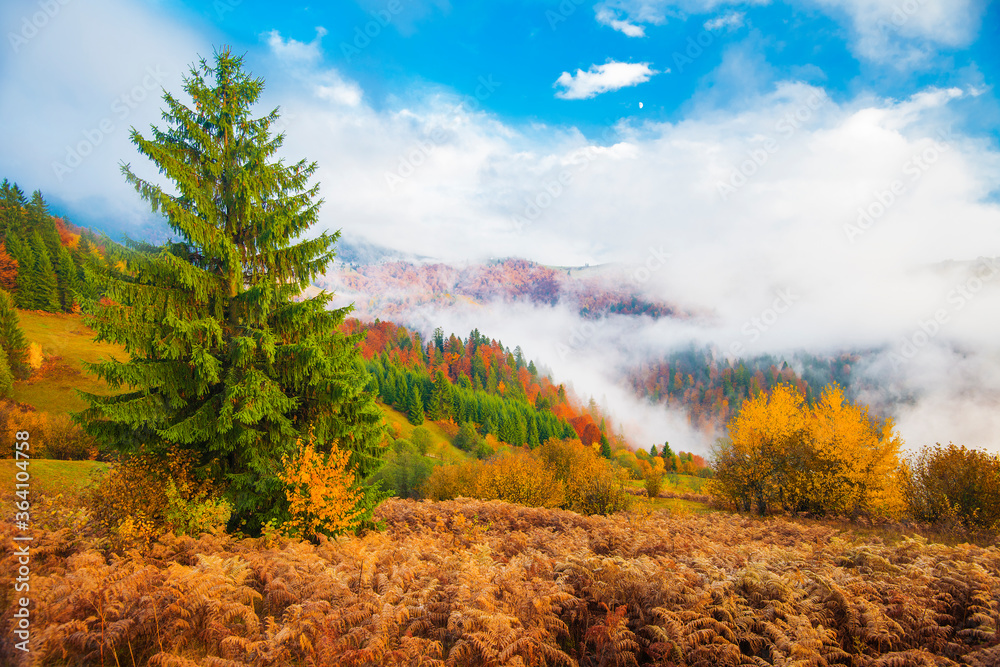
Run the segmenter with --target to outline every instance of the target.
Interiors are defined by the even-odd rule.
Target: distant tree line
[[[28,198],[19,186],[4,179],[0,186],[0,288],[12,294],[16,308],[49,312],[72,312],[82,298],[98,298],[99,286],[89,276],[87,266],[107,264],[109,240],[99,237],[90,230],[77,227],[51,214],[48,204],[38,189]]]

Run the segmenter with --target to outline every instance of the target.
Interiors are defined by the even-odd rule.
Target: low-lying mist
[[[500,299],[475,304],[465,300],[428,303],[395,313],[393,319],[417,329],[427,340],[437,326],[465,338],[474,327],[512,349],[517,346],[556,381],[565,383],[584,403],[592,397],[611,415],[615,429],[621,429],[637,447],[669,441],[674,449],[706,454],[719,433],[691,427],[687,414],[637,396],[625,381],[626,375],[677,350],[692,347],[707,348],[720,363],[770,354],[796,368],[796,353],[824,356],[854,353],[858,359],[852,368],[849,390],[877,414],[894,418],[909,448],[950,441],[1000,452],[1000,349],[991,336],[1000,307],[1000,280],[993,281],[994,264],[987,260],[931,266],[908,274],[900,281],[921,285],[923,299],[887,300],[881,292],[845,292],[818,279],[789,282],[770,291],[746,282],[707,301],[675,288],[669,265],[643,283],[629,282],[629,267],[605,266],[599,272],[613,286],[627,284],[644,298],[683,303],[689,314],[681,318],[607,314],[582,316],[575,302],[550,305]],[[355,293],[337,298],[365,302],[371,295]]]

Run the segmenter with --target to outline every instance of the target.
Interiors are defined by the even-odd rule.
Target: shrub
[[[435,440],[429,430],[421,426],[414,428],[410,436],[410,440],[416,448],[422,455],[426,455],[430,450]]]
[[[420,489],[432,472],[433,466],[426,458],[419,453],[413,444],[405,440],[400,439],[395,441],[393,448],[385,457],[385,464],[376,475],[372,477],[372,482],[383,482],[383,486],[392,492],[394,496],[401,498],[419,498],[421,494]]]
[[[662,474],[655,473],[646,477],[644,484],[645,489],[649,498],[654,498],[658,497],[663,487],[664,479]]]
[[[286,497],[288,501],[288,517],[281,526],[282,531],[289,536],[314,539],[320,534],[332,536],[358,529],[363,520],[364,508],[360,506],[364,496],[355,483],[355,475],[348,469],[350,451],[340,449],[334,442],[328,454],[317,451],[314,442],[303,443],[299,441],[294,455],[282,459],[283,469],[277,476],[286,486]]]
[[[124,550],[134,548],[145,550],[156,537],[165,533],[190,534],[221,531],[229,517],[229,505],[219,499],[213,484],[196,476],[194,464],[194,453],[173,448],[161,457],[144,450],[134,454],[122,455],[100,482],[88,495],[87,502],[98,534],[109,542],[112,547]]]
[[[423,486],[424,496],[434,500],[448,500],[461,496],[487,500],[499,500],[534,507],[560,507],[584,514],[608,514],[628,508],[631,498],[625,489],[625,473],[576,440],[560,440],[552,438],[534,451],[517,448],[505,455],[499,455],[486,462],[472,461],[435,468]]]
[[[46,454],[49,458],[63,460],[92,460],[96,458],[98,453],[98,447],[93,438],[88,435],[66,415],[49,415],[45,421],[43,428]]]
[[[28,349],[27,362],[28,365],[31,370],[36,370],[42,367],[43,359],[42,347],[37,343],[31,342]]]
[[[33,458],[48,458],[64,460],[94,460],[98,455],[98,449],[94,440],[83,431],[67,415],[53,415],[35,410],[29,406],[21,405],[9,400],[0,400],[0,436],[7,442],[13,443],[15,431],[24,430],[31,432],[32,454]],[[4,456],[12,456],[11,449],[7,449]]]
[[[183,535],[196,536],[208,532],[216,532],[226,525],[231,517],[231,507],[225,500],[218,498],[199,496],[189,499],[183,498],[174,480],[169,480],[165,489],[167,503],[163,513],[167,524],[176,535]]]
[[[638,480],[643,479],[643,473],[638,460],[632,451],[623,451],[618,453],[615,459],[616,463],[624,470],[625,470],[631,479]]]
[[[516,450],[509,455],[497,457],[483,466],[476,481],[475,497],[485,500],[497,500],[535,507],[560,507],[565,500],[565,486],[541,460],[522,450]]]
[[[476,491],[476,483],[480,470],[484,464],[479,461],[468,461],[463,463],[435,467],[421,488],[422,495],[426,498],[437,501],[444,500],[450,500],[461,496],[473,497]]]
[[[627,509],[632,499],[625,489],[626,473],[598,455],[591,447],[584,446],[579,440],[550,438],[538,450],[538,455],[545,464],[566,487],[565,498],[561,507],[585,514],[607,514]]]
[[[912,458],[903,477],[903,492],[911,516],[918,520],[944,525],[960,524],[964,528],[977,528],[995,532],[1000,530],[1000,457],[986,452],[957,446],[952,443],[945,447],[938,443],[933,447],[925,447]]]
[[[484,438],[480,436],[471,422],[462,423],[454,440],[454,445],[458,448],[464,451],[475,454],[478,458],[482,458],[481,454],[487,451]]]
[[[611,467],[606,467],[594,476],[582,479],[578,484],[574,485],[575,502],[564,507],[585,514],[609,515],[629,509],[632,503],[632,496],[625,491],[625,476],[619,471],[614,471]]]
[[[715,495],[725,498],[744,511],[754,509],[762,515],[775,508],[824,514],[895,516],[904,508],[897,477],[899,466],[898,452],[903,444],[891,420],[881,421],[869,415],[867,407],[848,402],[837,385],[828,386],[814,406],[808,406],[802,393],[792,386],[778,385],[769,394],[763,393],[746,400],[728,426],[729,437],[717,441],[713,464],[716,475],[707,488]]]

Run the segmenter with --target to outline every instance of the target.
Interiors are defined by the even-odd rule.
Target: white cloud
[[[149,169],[128,138],[130,126],[145,132],[150,123],[159,122],[163,88],[182,95],[181,78],[199,55],[211,58],[213,45],[175,22],[170,16],[126,0],[96,0],[85,3],[58,3],[59,11],[13,54],[8,51],[0,60],[0,118],[16,131],[0,134],[0,173],[29,189],[40,188],[48,199],[57,199],[89,212],[93,219],[113,220],[134,229],[136,234],[150,216],[148,207],[125,182],[119,171],[119,162],[131,162],[140,175],[156,176],[156,169]],[[0,26],[22,26],[22,19],[38,12],[38,3],[28,0],[0,3]]]
[[[307,44],[290,38],[285,40],[277,30],[273,30],[263,36],[272,54],[285,67],[285,73],[310,85],[316,97],[342,106],[356,107],[362,102],[363,92],[358,84],[343,77],[336,69],[319,67],[322,59],[321,41],[327,30],[318,26],[314,40]]]
[[[669,18],[684,18],[688,16],[708,14],[720,8],[757,6],[770,4],[771,0],[606,0],[596,6],[598,15],[605,12],[616,18],[640,24],[655,25],[663,24]]]
[[[704,29],[711,31],[717,31],[722,29],[733,30],[740,28],[744,25],[745,14],[742,12],[730,12],[709,20],[704,23]]]
[[[645,82],[658,72],[651,70],[648,63],[628,63],[611,61],[602,65],[592,65],[587,72],[578,68],[574,76],[564,71],[554,85],[564,88],[556,92],[556,97],[570,100],[591,98],[599,94],[637,85]]]
[[[290,38],[286,40],[282,38],[278,30],[273,30],[263,35],[269,47],[276,57],[285,61],[310,64],[318,63],[322,58],[321,40],[328,32],[323,26],[316,27],[316,34],[313,40],[307,43]]]
[[[645,37],[645,30],[643,26],[623,20],[620,20],[616,12],[607,7],[599,7],[596,12],[596,20],[600,23],[608,26],[624,34],[629,37]]]
[[[911,0],[907,3],[896,0],[811,0],[835,15],[842,13],[847,15],[854,33],[852,50],[859,56],[874,61],[889,63],[900,68],[916,65],[931,58],[939,47],[952,48],[968,45],[978,31],[985,4],[982,0]]]
[[[806,0],[800,4],[814,5],[836,19],[843,19],[851,28],[851,48],[856,55],[862,58],[902,68],[928,62],[938,48],[957,48],[969,44],[979,30],[986,3],[982,0],[911,0],[905,3],[898,0]],[[596,8],[598,17],[607,16],[636,27],[661,24],[669,18],[708,14],[722,7],[741,7],[770,4],[770,0],[607,0]]]
[[[356,82],[345,80],[335,69],[326,72],[322,83],[317,83],[315,89],[317,97],[339,104],[351,107],[356,107],[362,102],[362,91]]]
[[[362,106],[347,114],[298,96],[288,144],[290,155],[319,159],[325,198],[322,222],[396,249],[451,261],[522,255],[552,265],[617,262],[624,280],[631,282],[657,248],[673,256],[636,287],[700,315],[691,320],[616,320],[565,361],[556,348],[583,322],[573,314],[488,309],[426,316],[464,326],[478,317],[507,341],[533,345],[533,356],[599,399],[601,387],[621,419],[645,420],[610,384],[622,368],[695,339],[728,352],[734,342],[744,346],[740,354],[880,347],[897,354],[902,340],[948,302],[948,292],[967,279],[964,266],[947,262],[1000,255],[1000,208],[984,201],[1000,175],[1000,155],[987,144],[957,135],[941,141],[937,131],[954,123],[953,101],[969,92],[929,89],[901,101],[863,98],[840,105],[802,83],[787,83],[749,100],[739,112],[705,109],[676,123],[619,124],[597,143],[565,127],[516,128],[463,106],[459,98],[437,91],[422,102],[388,114]],[[992,404],[991,378],[1000,378],[995,332],[1000,304],[1000,279],[954,314],[938,336],[898,372],[898,380],[921,397],[906,416],[904,435],[913,445],[961,436],[1000,449],[986,422],[957,427],[956,403]],[[954,344],[970,350],[981,375],[956,382],[938,360]],[[794,304],[774,322],[767,314],[779,292],[791,292]],[[736,174],[750,174],[735,192],[719,194]],[[867,226],[851,242],[849,228]],[[873,223],[864,222],[861,211],[874,211]],[[400,179],[390,190],[386,173]]]

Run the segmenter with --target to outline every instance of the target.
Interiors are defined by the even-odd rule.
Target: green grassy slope
[[[422,426],[430,432],[434,439],[434,444],[428,453],[433,458],[438,458],[445,462],[460,461],[466,459],[469,455],[456,447],[452,443],[454,438],[450,435],[437,423],[426,420]],[[416,427],[410,424],[406,415],[384,404],[379,404],[391,432],[398,429],[401,438],[409,439],[412,432]]]
[[[11,397],[15,401],[30,405],[41,411],[56,414],[78,411],[86,407],[86,403],[75,393],[77,389],[93,393],[107,393],[107,388],[103,382],[86,371],[83,362],[95,362],[107,357],[126,358],[126,353],[120,346],[94,342],[94,332],[84,325],[80,316],[69,314],[53,314],[29,311],[19,311],[21,327],[28,341],[38,343],[49,360],[37,378],[31,380],[16,382]]]
[[[32,489],[54,493],[79,491],[91,482],[93,473],[104,473],[110,464],[94,461],[69,461],[36,459],[30,461],[27,472],[30,476],[29,483]],[[15,472],[20,472],[13,459],[0,459],[0,479],[5,487],[13,488]]]

